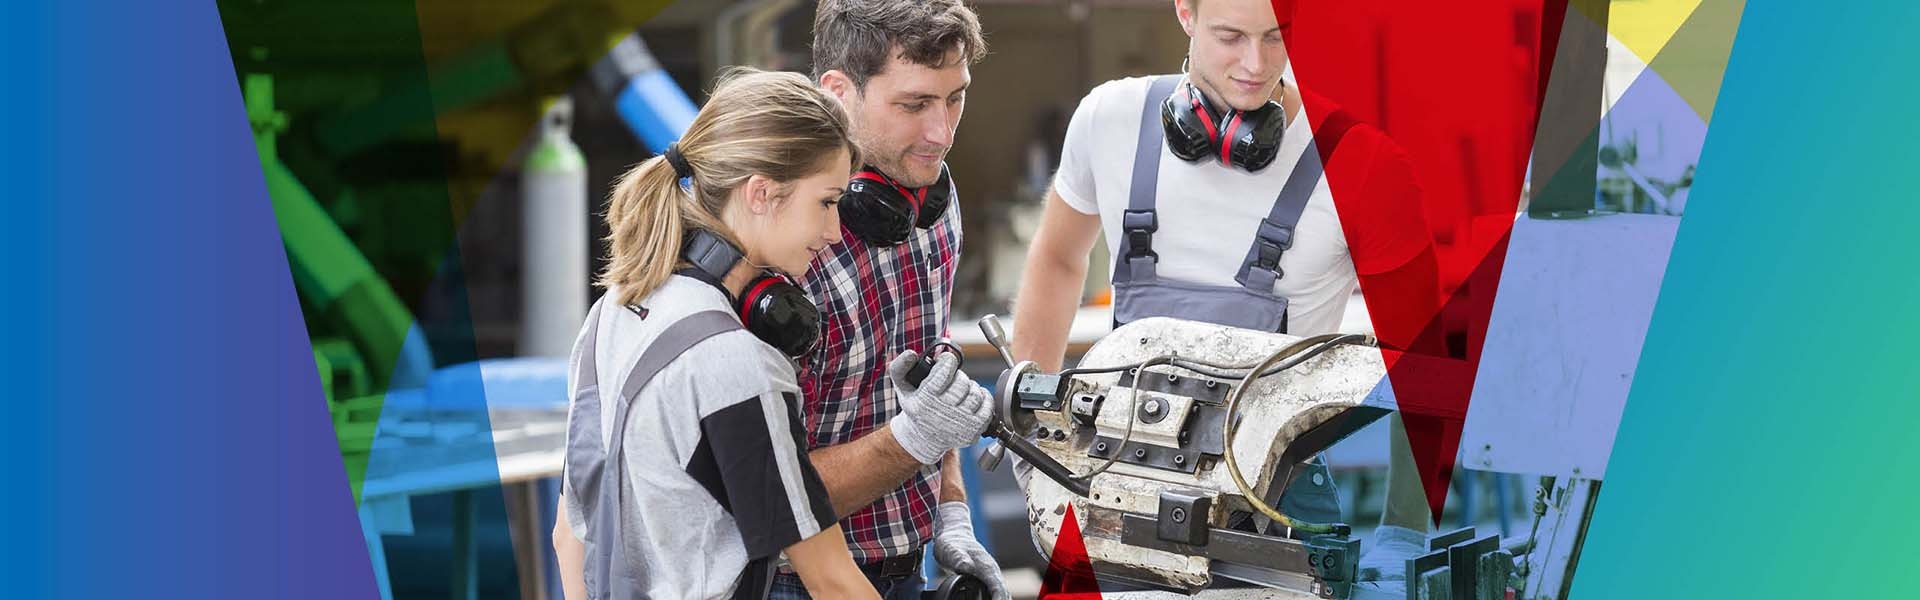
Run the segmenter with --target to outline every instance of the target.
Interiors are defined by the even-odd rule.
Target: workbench
[[[437,372],[427,388],[389,392],[362,489],[360,519],[383,600],[393,598],[382,535],[411,535],[413,530],[410,502],[413,497],[448,493],[453,501],[451,596],[456,599],[477,599],[478,556],[475,545],[475,493],[498,485],[504,494],[521,599],[538,600],[551,597],[546,575],[550,550],[548,522],[554,512],[553,490],[541,484],[562,474],[566,423],[566,359],[504,359],[455,366]]]

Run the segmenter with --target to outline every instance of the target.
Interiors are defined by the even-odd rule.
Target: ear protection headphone
[[[764,271],[745,287],[743,292],[734,302],[733,307],[746,329],[787,356],[798,359],[812,350],[819,337],[820,313],[808,294],[785,275],[770,271]],[[693,266],[680,272],[725,290],[722,280],[735,264],[744,259],[742,251],[718,235],[706,230],[693,230],[683,249],[682,256]]]
[[[913,227],[924,229],[932,227],[942,215],[955,194],[947,165],[942,163],[939,177],[931,186],[916,189],[906,187],[871,166],[863,167],[849,182],[839,204],[840,215],[843,225],[869,245],[884,247],[896,245],[906,240]]]
[[[1187,162],[1197,162],[1209,156],[1246,171],[1260,171],[1272,163],[1276,156],[1285,126],[1285,112],[1278,103],[1271,100],[1253,111],[1227,110],[1225,114],[1217,113],[1199,90],[1188,81],[1166,99],[1162,107],[1162,120],[1167,144],[1174,155]]]

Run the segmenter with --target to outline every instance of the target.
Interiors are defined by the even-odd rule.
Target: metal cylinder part
[[[587,181],[584,158],[569,137],[572,114],[570,99],[563,97],[555,101],[539,123],[536,141],[522,167],[523,226],[521,299],[522,307],[519,355],[567,357],[588,308],[589,261]]]

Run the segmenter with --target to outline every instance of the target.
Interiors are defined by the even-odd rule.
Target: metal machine
[[[1108,594],[1138,600],[1190,594],[1213,598],[1473,599],[1565,600],[1568,596],[1636,366],[1677,219],[1649,215],[1612,215],[1579,220],[1518,220],[1502,298],[1491,323],[1461,446],[1462,468],[1538,478],[1529,526],[1512,533],[1477,532],[1470,526],[1429,534],[1424,553],[1407,557],[1401,570],[1359,576],[1360,544],[1342,523],[1300,523],[1272,510],[1301,463],[1394,409],[1381,353],[1366,336],[1296,337],[1165,318],[1144,319],[1116,329],[1092,345],[1077,367],[1046,374],[1029,362],[1013,362],[997,319],[982,318],[981,330],[1010,366],[998,378],[996,419],[988,431],[1000,444],[982,453],[981,466],[991,470],[1009,450],[1038,474],[1025,481],[1027,519],[1041,555],[1051,555],[1069,518],[1077,524],[1091,565],[1103,581],[1121,579],[1163,592]],[[1395,369],[1453,371],[1462,367],[1408,353]],[[1210,589],[1222,578],[1259,586],[1253,589]]]
[[[1299,464],[1391,410],[1382,401],[1367,402],[1385,375],[1383,360],[1370,335],[1331,335],[1303,338],[1166,318],[1145,319],[1120,327],[1090,348],[1078,367],[1044,374],[1031,362],[1013,362],[997,320],[990,315],[981,321],[982,330],[1011,366],[999,377],[996,418],[988,433],[1001,441],[981,456],[982,468],[994,469],[1009,449],[1038,474],[1026,485],[1029,519],[1042,553],[1050,553],[1067,519],[1076,519],[1092,566],[1105,578],[1125,580],[1154,588],[1193,593],[1224,577],[1266,588],[1264,597],[1351,598],[1360,548],[1346,524],[1298,522],[1274,508]]]

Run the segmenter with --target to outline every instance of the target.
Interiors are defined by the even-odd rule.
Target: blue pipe
[[[698,109],[692,101],[662,69],[655,69],[634,75],[616,97],[615,106],[618,114],[648,149],[655,154],[661,153],[682,135],[690,125]]]

